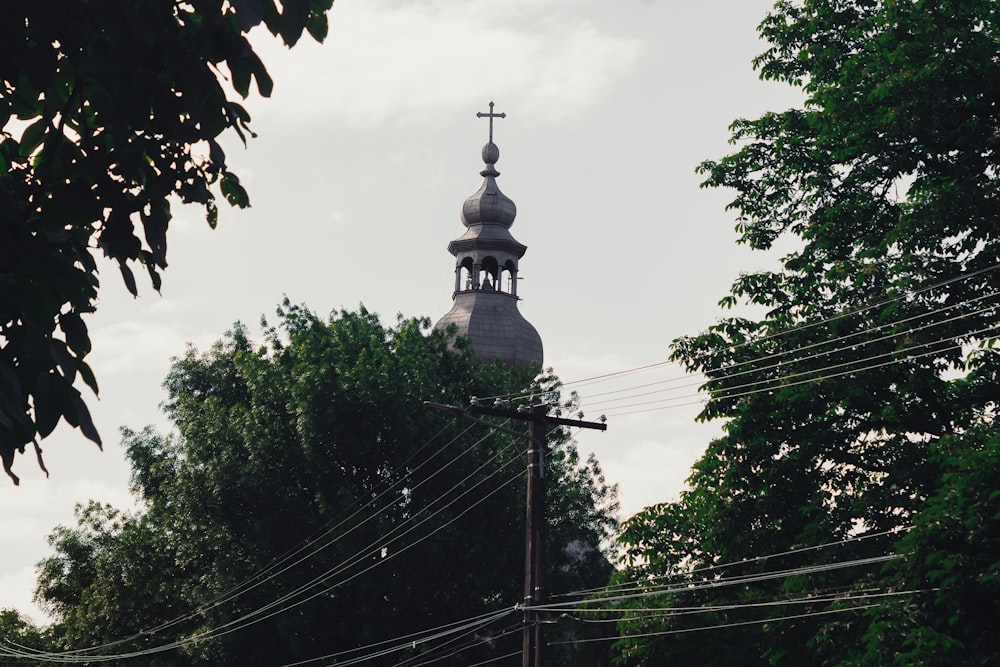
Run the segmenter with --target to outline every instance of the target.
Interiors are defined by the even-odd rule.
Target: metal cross
[[[477,112],[477,118],[489,117],[489,142],[492,143],[493,139],[493,118],[506,118],[506,113],[493,113],[494,103],[492,100],[489,104],[490,110],[488,113],[482,112]]]

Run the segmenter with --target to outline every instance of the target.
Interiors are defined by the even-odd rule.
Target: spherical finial
[[[489,165],[493,165],[498,161],[500,154],[498,146],[491,141],[484,145],[482,151],[482,158],[484,162]]]

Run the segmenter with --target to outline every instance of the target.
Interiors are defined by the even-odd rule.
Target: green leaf
[[[247,56],[251,63],[251,67],[257,86],[259,94],[263,97],[270,97],[272,92],[274,84],[265,66],[256,53],[251,50]]]
[[[99,394],[98,384],[95,376],[88,364],[81,360],[78,360],[77,369],[84,381],[91,389],[95,395]]]
[[[59,316],[59,325],[65,336],[66,341],[69,347],[80,357],[84,356],[91,351],[91,344],[88,333],[87,327],[79,313],[75,311],[70,311]]]
[[[307,19],[306,28],[310,35],[318,42],[323,42],[327,37],[329,28],[327,15],[324,13],[311,13]]]
[[[54,380],[58,387],[57,393],[61,402],[63,416],[72,426],[80,428],[81,432],[90,440],[102,448],[102,442],[99,434],[96,429],[89,411],[79,391],[57,376],[53,376]]]
[[[128,290],[133,296],[137,296],[137,287],[134,274],[128,265],[125,260],[120,260],[118,264],[124,282]]]
[[[230,205],[246,208],[250,204],[248,195],[246,191],[241,185],[237,176],[227,171],[222,174],[220,181],[220,188],[223,194]]]
[[[231,55],[227,62],[232,78],[233,87],[241,97],[247,98],[249,94],[249,88],[253,70],[253,61],[245,52],[241,52]]]
[[[40,437],[45,438],[53,431],[62,415],[61,411],[53,394],[56,387],[52,373],[45,372],[39,375],[34,385],[33,403],[36,428]]]
[[[20,159],[28,159],[41,146],[49,129],[49,121],[45,118],[39,118],[23,130],[19,144]]]
[[[158,267],[165,268],[167,264],[166,258],[167,244],[166,234],[171,217],[168,199],[163,198],[157,198],[148,203],[148,214],[145,210],[141,212],[145,238],[152,254],[152,259]]]

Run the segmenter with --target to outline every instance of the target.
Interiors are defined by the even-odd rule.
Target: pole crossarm
[[[430,409],[461,417],[496,430],[513,435],[519,438],[525,438],[529,436],[526,432],[519,431],[478,418],[472,415],[464,409],[459,407],[427,401],[423,401],[423,405]]]
[[[427,401],[422,404],[427,408],[465,418],[480,424],[520,437],[526,437],[525,433],[476,418],[475,415],[502,417],[522,421],[532,421],[537,420],[547,425],[558,425],[607,431],[607,424],[599,422],[589,422],[545,415],[540,416],[508,408],[489,408],[478,406],[472,406],[467,410],[461,407]]]
[[[526,421],[538,420],[547,425],[560,425],[573,427],[586,428],[605,431],[607,427],[606,423],[596,422],[588,422],[545,415],[539,417],[527,412],[521,412],[515,409],[473,406],[467,411],[473,415],[483,415],[494,416]]]

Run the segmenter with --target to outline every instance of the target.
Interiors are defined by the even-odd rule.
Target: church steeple
[[[460,335],[469,337],[474,355],[484,361],[498,360],[511,365],[526,366],[543,361],[543,353],[541,339],[534,327],[521,315],[517,307],[518,263],[527,248],[514,239],[509,230],[516,216],[516,204],[500,191],[495,179],[500,175],[495,166],[501,153],[493,140],[493,119],[506,117],[505,113],[493,113],[494,103],[490,101],[490,112],[478,112],[477,117],[489,117],[489,142],[481,149],[485,167],[479,174],[485,178],[480,189],[464,202],[461,215],[466,232],[448,245],[448,251],[456,257],[453,308],[434,325],[439,330],[455,323]]]

